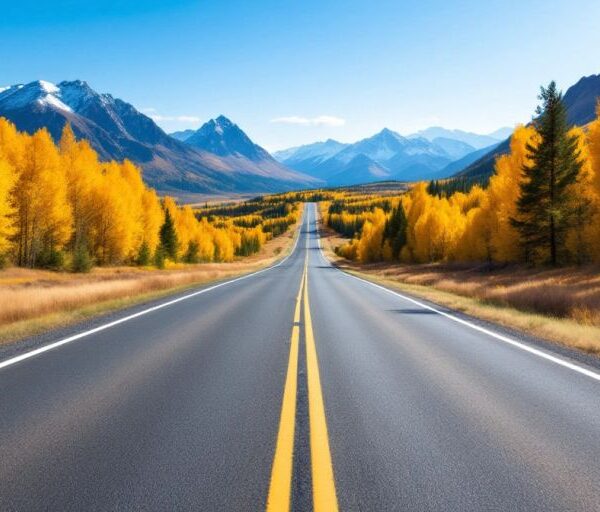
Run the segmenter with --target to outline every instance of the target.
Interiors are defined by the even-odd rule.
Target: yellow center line
[[[315,512],[338,512],[338,507],[322,391],[308,295],[308,251],[306,251],[304,267],[299,290],[297,295],[291,337],[291,345],[283,398],[280,421],[267,502],[267,512],[288,512],[291,507],[291,496],[297,391],[297,383],[301,304],[304,304],[304,325],[306,344],[306,353],[311,463],[313,492],[313,507]]]
[[[297,296],[291,336],[290,352],[281,413],[278,435],[267,502],[267,512],[284,512],[289,511],[291,502],[291,489],[293,465],[293,454],[295,431],[298,357],[301,296],[304,284],[306,268],[305,266]]]
[[[336,512],[338,508],[332,462],[326,420],[324,402],[322,393],[317,354],[311,318],[308,291],[308,270],[306,258],[304,274],[304,315],[307,370],[311,455],[313,496],[313,507],[315,512]]]

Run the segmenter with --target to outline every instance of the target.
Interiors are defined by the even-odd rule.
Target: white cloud
[[[187,116],[183,115],[179,116],[167,116],[155,114],[150,114],[149,117],[155,121],[159,122],[162,121],[170,121],[188,123],[198,123],[202,120],[198,117],[194,116]]]
[[[320,126],[337,127],[345,125],[346,121],[345,119],[333,116],[321,115],[316,117],[310,118],[298,116],[290,116],[271,119],[270,123],[276,123],[307,126]]]
[[[157,113],[157,109],[151,107],[147,107],[140,110],[142,112],[152,119],[157,122],[170,122],[189,123],[193,123],[195,124],[200,123],[201,119],[197,116],[181,115],[162,115]]]

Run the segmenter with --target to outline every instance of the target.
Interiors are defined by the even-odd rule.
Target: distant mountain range
[[[386,128],[376,135],[350,145],[331,140],[274,152],[274,157],[287,166],[323,180],[329,185],[343,185],[392,179],[403,181],[438,179],[455,176],[476,178],[490,176],[493,172],[496,159],[509,151],[509,139],[512,128],[503,128],[484,135],[436,127],[432,127],[404,137]],[[569,123],[582,127],[596,118],[596,103],[600,98],[600,74],[582,78],[565,92],[564,99]]]
[[[88,139],[103,160],[127,158],[142,167],[145,181],[160,192],[180,193],[268,192],[302,188],[319,184],[313,177],[289,169],[275,160],[263,149],[253,143],[235,124],[223,117],[208,122],[197,131],[189,134],[189,143],[177,139],[184,136],[170,137],[148,117],[138,111],[131,105],[108,94],[98,94],[84,81],[62,82],[56,85],[45,81],[44,80],[0,89],[0,115],[12,121],[19,129],[31,133],[43,127],[47,128],[54,139],[58,140],[65,124],[70,123],[77,137]]]
[[[431,127],[408,136],[408,138],[422,137],[432,142],[439,138],[463,142],[471,146],[476,149],[480,149],[488,147],[501,141],[508,137],[512,132],[512,128],[505,127],[497,130],[489,134],[484,135],[458,130],[452,130],[439,127]]]
[[[197,130],[185,130],[167,135],[152,119],[135,109],[132,105],[110,95],[97,93],[85,82],[78,80],[56,84],[40,81],[0,88],[0,115],[14,122],[18,129],[31,133],[43,127],[47,128],[54,139],[58,140],[66,123],[70,123],[77,137],[88,139],[103,160],[128,158],[141,167],[145,181],[160,192],[174,195],[273,192],[321,186],[337,186],[388,180],[408,181],[438,179],[453,176],[478,177],[491,175],[496,157],[509,151],[510,128],[502,128],[490,134],[480,134],[434,127],[404,136],[386,128],[374,135],[351,144],[328,140],[278,151],[273,156],[254,142],[234,123],[222,115],[208,121]],[[569,122],[582,126],[595,118],[596,103],[600,95],[600,74],[584,77],[568,89],[564,97]]]
[[[564,95],[563,100],[566,107],[568,122],[573,125],[584,126],[596,118],[596,107],[597,103],[600,98],[600,74],[581,78],[577,83],[569,88]],[[493,174],[496,159],[503,154],[507,154],[510,149],[510,139],[506,138],[503,142],[462,168],[456,170],[454,175],[461,177],[477,178],[489,176]]]
[[[275,152],[274,157],[287,166],[322,180],[331,186],[346,185],[391,179],[405,181],[447,177],[455,171],[450,164],[477,154],[469,162],[480,156],[482,147],[489,148],[491,144],[498,144],[501,140],[488,135],[481,135],[455,130],[434,127],[406,137],[386,128],[371,137],[359,141],[353,144],[345,144],[330,139],[326,141]]]

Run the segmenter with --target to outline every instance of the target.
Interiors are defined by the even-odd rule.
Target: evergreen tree
[[[164,249],[160,246],[156,249],[154,257],[154,265],[159,269],[163,269],[165,266],[165,254]]]
[[[400,252],[406,243],[407,239],[406,234],[408,223],[402,202],[400,202],[397,208],[394,208],[388,220],[386,220],[383,237],[383,241],[389,241],[393,257],[398,258]]]
[[[172,217],[168,208],[166,207],[165,212],[164,222],[160,229],[160,244],[165,256],[175,261],[177,257],[178,245],[178,240],[177,235]]]
[[[151,252],[149,244],[144,240],[140,246],[136,260],[136,263],[141,266],[146,266],[150,264],[151,258]]]
[[[539,99],[543,102],[536,110],[537,118],[534,123],[539,135],[539,144],[527,144],[529,162],[522,167],[523,179],[517,204],[517,217],[511,220],[515,228],[519,231],[521,242],[527,260],[535,260],[541,256],[555,266],[563,258],[565,234],[572,222],[575,211],[571,185],[577,182],[582,165],[576,137],[568,133],[569,128],[561,92],[557,90],[555,82],[551,82],[547,88],[542,87]]]
[[[191,240],[188,245],[188,247],[184,259],[186,263],[190,263],[194,264],[199,262],[199,245],[197,241]]]

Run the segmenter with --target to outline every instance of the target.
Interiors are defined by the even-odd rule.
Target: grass
[[[427,299],[440,305],[538,337],[600,356],[600,271],[597,267],[545,268],[535,269],[513,265],[490,270],[488,266],[476,266],[440,264],[408,265],[394,263],[360,264],[343,259],[336,255],[333,249],[347,240],[325,228],[323,239],[323,247],[329,259],[345,270],[388,287]]]
[[[7,343],[57,327],[68,325],[105,313],[158,298],[196,286],[230,278],[255,271],[270,265],[292,249],[295,227],[283,235],[267,242],[258,254],[229,263],[214,263],[180,266],[165,270],[143,269],[128,267],[94,269],[90,274],[74,274],[15,268],[0,271],[0,343]]]

